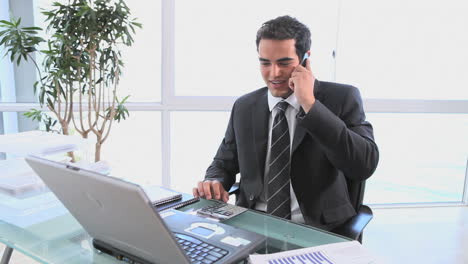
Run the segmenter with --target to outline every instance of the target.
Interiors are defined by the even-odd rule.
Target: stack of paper
[[[249,260],[251,264],[279,264],[283,263],[292,264],[375,264],[382,263],[357,241],[352,241],[350,242],[346,242],[336,243],[319,246],[300,249],[271,254],[258,255],[250,255]]]
[[[76,149],[85,142],[84,139],[80,138],[41,131],[29,131],[14,134],[0,135],[0,151],[19,156],[24,156],[31,154],[42,156],[45,155],[50,155],[72,151]]]
[[[0,160],[0,192],[14,197],[21,198],[25,198],[42,192],[47,190],[46,185],[42,181],[34,172],[25,161],[22,157],[17,159]]]
[[[63,216],[68,212],[66,209],[26,162],[23,157],[28,155],[45,156],[50,159],[62,162],[67,161],[68,158],[65,153],[67,152],[85,148],[87,143],[83,138],[68,136],[40,131],[30,131],[14,134],[0,135],[0,151],[9,154],[9,159],[5,160],[0,160],[0,220],[24,228],[30,228],[39,226],[44,222],[59,217]],[[107,163],[103,162],[95,163],[88,163],[81,161],[78,166],[91,170],[103,173],[108,173],[110,169]]]
[[[65,214],[68,212],[66,209],[55,196],[52,192],[43,192],[43,193],[21,199],[20,199],[0,193],[0,220],[22,228],[43,222]]]

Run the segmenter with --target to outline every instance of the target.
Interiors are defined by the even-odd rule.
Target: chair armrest
[[[362,205],[356,215],[339,227],[331,231],[333,232],[347,237],[356,240],[358,240],[361,234],[365,227],[370,221],[373,217],[372,211],[367,205]]]
[[[237,182],[233,184],[229,191],[228,190],[229,195],[236,194],[234,195],[238,195],[240,191],[239,186],[239,182]]]

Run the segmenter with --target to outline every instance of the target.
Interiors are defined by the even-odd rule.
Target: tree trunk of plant
[[[63,130],[63,134],[69,136],[69,127],[67,122],[61,122],[62,130]],[[69,151],[71,152],[67,152],[67,155],[71,158],[71,162],[74,163],[76,162],[76,159],[73,151]]]
[[[101,161],[100,160],[101,148],[102,146],[99,139],[98,138],[95,148],[95,162]]]

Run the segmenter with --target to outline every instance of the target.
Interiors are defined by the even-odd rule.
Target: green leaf
[[[52,109],[54,109],[54,105],[50,98],[47,98],[47,105]]]
[[[0,23],[5,24],[11,26],[16,26],[14,24],[8,21],[4,20],[0,20]]]
[[[27,117],[32,119],[33,121],[36,120],[40,122],[42,121],[43,114],[42,111],[33,108],[28,112],[23,113],[23,115]]]
[[[39,81],[35,81],[33,85],[34,94],[35,93],[37,93],[37,87],[39,83]]]
[[[137,22],[131,22],[131,24],[140,28],[142,28],[142,24]]]
[[[4,36],[0,42],[0,45],[2,45],[8,41],[10,40],[11,36],[7,35],[5,37]]]
[[[122,102],[121,100],[120,104],[124,104],[126,101],[130,96],[131,95],[127,95],[126,98],[125,96],[123,100],[122,98]]]
[[[43,29],[39,27],[24,27],[21,29],[25,30],[40,31]]]

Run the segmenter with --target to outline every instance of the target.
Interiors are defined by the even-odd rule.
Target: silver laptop
[[[97,249],[121,259],[143,263],[204,263],[206,258],[214,263],[233,263],[244,258],[264,244],[265,237],[257,234],[175,210],[165,211],[159,214],[141,187],[123,180],[37,157],[30,156],[25,159],[33,169],[89,234],[93,239],[93,244]]]

